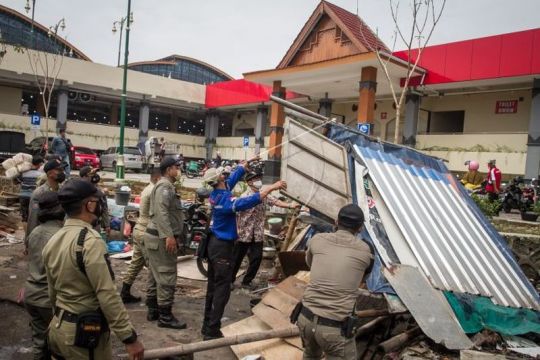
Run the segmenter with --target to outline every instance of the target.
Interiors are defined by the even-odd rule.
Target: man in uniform
[[[44,247],[52,236],[62,227],[65,214],[58,201],[58,197],[56,192],[49,191],[42,194],[39,201],[39,213],[38,218],[40,225],[36,227],[28,237],[28,246],[29,258],[28,267],[29,275],[24,290],[24,304],[31,318],[32,337],[34,360],[47,359],[46,331],[52,318],[52,306],[48,294],[48,287],[46,275],[42,257],[42,252]]]
[[[80,169],[79,175],[82,179],[90,182],[96,186],[103,194],[102,198],[100,200],[100,205],[102,210],[102,214],[98,221],[98,225],[95,229],[99,232],[104,230],[108,237],[110,234],[110,218],[108,210],[107,197],[104,191],[100,188],[99,183],[101,179],[98,173],[99,169],[88,166],[85,166]]]
[[[302,308],[297,322],[304,347],[304,359],[321,359],[324,352],[326,359],[356,359],[356,346],[354,335],[344,333],[347,319],[354,312],[359,286],[362,281],[367,270],[371,267],[373,256],[369,245],[356,237],[363,227],[364,219],[362,211],[357,205],[349,204],[340,209],[337,221],[338,230],[334,233],[317,234],[310,241],[306,256],[306,261],[311,270],[310,281],[304,293],[302,301]]]
[[[92,360],[112,359],[110,330],[124,343],[131,359],[143,359],[144,351],[143,345],[137,340],[137,335],[131,323],[127,312],[116,290],[105,244],[98,233],[92,227],[100,215],[99,199],[102,195],[94,185],[81,179],[71,179],[58,191],[58,198],[67,216],[64,226],[49,240],[43,251],[43,259],[49,285],[49,296],[54,312],[54,316],[50,324],[48,338],[50,351],[55,358]]]
[[[149,270],[147,292],[148,317],[150,321],[156,319],[156,310],[155,306],[157,302],[158,322],[159,327],[178,329],[183,329],[187,327],[186,323],[178,320],[172,313],[177,277],[177,257],[179,244],[183,243],[182,238],[184,234],[184,220],[180,200],[177,196],[174,184],[180,175],[178,160],[167,158],[160,163],[160,170],[162,177],[156,184],[151,192],[149,212],[150,217],[143,240],[149,265]]]
[[[121,297],[124,303],[130,303],[139,302],[141,299],[132,295],[130,291],[131,287],[140,271],[141,271],[146,262],[146,255],[144,252],[143,238],[149,221],[150,196],[155,185],[161,178],[161,172],[158,168],[152,170],[150,177],[150,182],[144,189],[141,194],[139,209],[139,216],[136,224],[133,230],[133,252],[132,259],[126,274],[123,279],[123,284],[121,292]],[[157,298],[153,298],[151,304],[149,304],[150,299],[147,299],[147,304],[149,308],[155,309],[153,314],[149,317],[148,321],[157,320],[158,315],[157,312]]]
[[[204,176],[204,182],[214,188],[208,199],[212,207],[212,216],[210,228],[210,234],[207,252],[209,262],[207,290],[204,317],[201,332],[206,340],[223,337],[221,330],[221,319],[230,296],[232,276],[234,264],[234,258],[233,254],[234,242],[237,238],[236,212],[243,211],[254,207],[261,203],[272,191],[286,188],[286,184],[283,180],[277,182],[259,192],[246,197],[234,198],[231,190],[244,175],[249,163],[243,162],[234,170],[230,176],[226,179],[221,169],[211,168],[207,170]]]
[[[28,219],[28,215],[30,200],[33,192],[37,187],[37,182],[38,178],[44,174],[40,169],[44,162],[43,158],[40,156],[34,156],[32,160],[32,167],[30,170],[26,171],[19,176],[18,181],[20,182],[21,188],[19,196],[19,200],[20,204],[22,221],[27,223]]]
[[[30,204],[26,231],[25,242],[26,249],[28,246],[27,241],[28,237],[34,228],[39,225],[38,221],[39,199],[42,194],[48,191],[52,191],[57,192],[61,184],[66,178],[64,171],[65,164],[56,159],[52,159],[47,162],[44,167],[44,171],[47,177],[46,182],[37,188],[33,193],[30,199]]]

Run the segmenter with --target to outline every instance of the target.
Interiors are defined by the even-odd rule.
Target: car
[[[141,152],[138,147],[134,146],[124,147],[124,161],[125,169],[131,169],[135,171],[135,172],[139,172],[144,169],[144,163],[143,156]],[[119,148],[117,147],[111,147],[102,153],[100,159],[102,168],[109,168],[115,170],[117,162],[117,155]]]
[[[71,163],[73,169],[79,169],[85,166],[90,166],[94,168],[100,168],[100,160],[98,156],[92,149],[85,147],[75,146],[74,150],[71,154]]]
[[[22,152],[26,152],[25,147],[25,134],[20,132],[8,131],[0,131],[0,161],[3,161],[7,159],[12,157],[18,153]]]

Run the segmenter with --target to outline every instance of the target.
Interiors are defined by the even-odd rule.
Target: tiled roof
[[[368,51],[373,51],[379,49],[389,52],[389,50],[386,46],[360,17],[338,6],[327,1],[323,0],[322,3],[324,3],[341,21],[350,31],[361,44],[365,46]]]

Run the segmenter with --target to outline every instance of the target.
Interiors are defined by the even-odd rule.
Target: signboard
[[[362,133],[368,135],[372,134],[371,133],[372,124],[368,123],[358,123],[357,126],[358,130]]]
[[[498,100],[500,101],[496,101],[496,106],[495,113],[498,114],[502,114],[517,113],[517,110],[518,100]]]
[[[386,120],[387,118],[387,112],[381,112],[380,116],[381,120]]]
[[[249,138],[248,136],[244,136],[243,139],[243,145],[244,149],[247,149],[249,146]]]
[[[41,120],[41,116],[38,114],[34,114],[30,116],[31,128],[35,130],[41,129],[40,128]]]

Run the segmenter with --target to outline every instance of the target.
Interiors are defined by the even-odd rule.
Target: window
[[[88,148],[82,147],[77,147],[76,150],[77,153],[88,155],[95,155],[95,152]]]
[[[431,113],[428,119],[427,129],[427,133],[462,133],[464,129],[464,125],[465,111],[442,111],[438,112],[431,112]]]
[[[141,155],[140,150],[136,147],[127,147],[125,148],[124,149],[124,154],[131,155]]]

